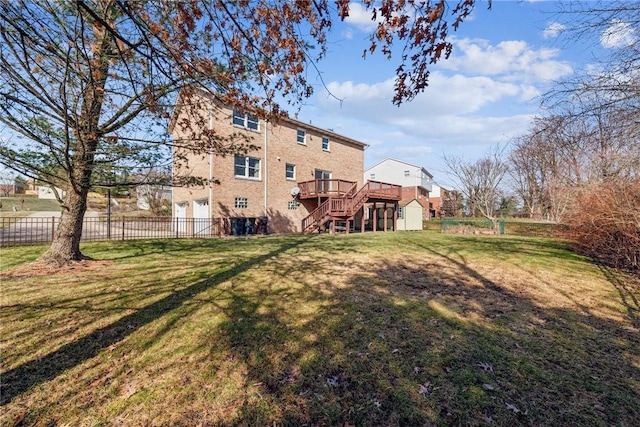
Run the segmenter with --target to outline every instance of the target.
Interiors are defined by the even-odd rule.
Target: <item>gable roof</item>
[[[377,163],[370,167],[365,170],[365,173],[374,168],[384,163],[389,162],[395,162],[400,163],[413,168],[419,169],[432,179],[433,175],[428,172],[424,167],[407,162],[402,160],[391,158],[387,158]]]

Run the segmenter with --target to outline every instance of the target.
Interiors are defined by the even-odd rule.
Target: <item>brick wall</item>
[[[412,199],[416,199],[423,208],[422,216],[424,220],[429,220],[429,206],[430,200],[428,197],[428,191],[416,186],[410,187],[402,187],[402,200],[408,201]]]

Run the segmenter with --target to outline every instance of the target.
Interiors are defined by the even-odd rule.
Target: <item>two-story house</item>
[[[429,194],[432,188],[433,182],[433,176],[423,167],[399,160],[390,158],[387,158],[364,171],[363,180],[376,180],[390,183],[402,186],[402,197],[400,205],[402,207],[409,205],[413,200],[417,201],[422,208],[422,219],[427,220],[431,217],[430,213],[432,209],[429,202]]]
[[[256,148],[245,153],[221,155],[217,152],[192,152],[185,148],[174,148],[174,157],[183,156],[187,159],[186,166],[174,161],[174,176],[185,175],[204,177],[208,185],[175,187],[173,191],[173,217],[179,219],[196,218],[193,233],[206,232],[212,219],[224,221],[227,234],[242,234],[255,232],[266,226],[262,231],[272,233],[309,232],[341,221],[347,230],[357,228],[364,230],[365,226],[362,216],[362,205],[378,197],[393,203],[400,199],[399,188],[381,184],[370,184],[363,190],[364,151],[367,145],[351,138],[290,118],[282,119],[276,124],[260,119],[249,112],[221,105],[211,94],[202,91],[188,101],[197,108],[186,108],[178,104],[169,130],[175,142],[190,137],[179,123],[185,120],[201,123],[218,136],[241,135]],[[189,117],[196,111],[200,118]]]

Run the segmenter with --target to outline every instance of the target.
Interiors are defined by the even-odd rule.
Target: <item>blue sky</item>
[[[513,137],[526,133],[534,116],[540,114],[539,96],[552,87],[554,82],[578,73],[607,48],[594,33],[592,40],[571,41],[558,37],[563,27],[558,21],[559,2],[534,0],[493,1],[492,9],[488,11],[486,2],[481,0],[470,17],[450,36],[455,46],[452,56],[432,67],[429,87],[412,101],[397,107],[392,104],[394,71],[400,63],[394,58],[388,60],[378,54],[362,59],[362,51],[369,47],[368,36],[375,24],[356,1],[346,22],[335,22],[328,41],[328,56],[317,65],[326,87],[322,86],[321,77],[309,69],[309,79],[317,84],[314,96],[306,101],[298,113],[298,119],[370,144],[365,153],[365,168],[389,157],[423,166],[434,175],[435,181],[449,188],[454,183],[447,175],[442,159],[445,154],[475,160],[496,144],[506,145]],[[617,40],[609,38],[608,45],[615,45]],[[619,31],[618,35],[629,36],[629,32]],[[342,100],[336,100],[329,92]]]
[[[394,71],[399,63],[393,58],[389,61],[377,54],[362,60],[362,52],[368,45],[367,32],[373,27],[369,16],[354,9],[346,22],[335,25],[330,38],[328,55],[319,65],[326,86],[342,103],[330,96],[318,79],[316,93],[300,110],[298,118],[369,144],[365,154],[365,169],[388,157],[395,158],[423,166],[435,176],[434,180],[445,186],[452,185],[442,160],[443,155],[454,155],[470,160],[478,158],[494,145],[508,143],[513,137],[526,133],[533,116],[540,113],[539,96],[544,93],[559,79],[566,78],[584,68],[602,46],[597,42],[568,43],[557,36],[562,27],[557,20],[558,3],[549,1],[494,1],[491,10],[487,10],[485,2],[480,2],[469,19],[453,34],[454,50],[449,60],[443,61],[432,68],[429,88],[410,102],[397,107],[392,104]]]

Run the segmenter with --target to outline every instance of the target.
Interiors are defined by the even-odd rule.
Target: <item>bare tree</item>
[[[639,106],[637,101],[640,96],[640,78],[637,73],[640,63],[640,38],[637,33],[640,28],[640,3],[623,0],[574,0],[557,4],[561,8],[555,17],[564,29],[559,35],[559,40],[568,43],[575,43],[579,42],[583,45],[598,45],[600,49],[594,49],[590,53],[598,66],[591,66],[560,84],[546,96],[545,103],[551,107],[565,102],[570,105],[581,104],[581,109],[575,113],[581,114],[594,108],[615,107],[621,110],[635,110],[637,115]]]
[[[464,207],[464,199],[462,195],[459,191],[453,190],[449,190],[441,189],[442,195],[442,200],[440,208],[440,217],[457,217],[462,216]]]
[[[524,135],[515,139],[513,148],[509,156],[510,167],[509,172],[511,179],[511,185],[515,193],[522,201],[524,209],[527,213],[530,219],[541,215],[544,192],[543,179],[544,170],[542,166],[546,154],[530,135]]]
[[[489,150],[485,156],[474,162],[464,161],[461,157],[444,156],[444,160],[449,172],[459,184],[458,190],[462,193],[470,207],[472,214],[477,211],[483,216],[495,222],[501,194],[500,186],[508,170],[507,162],[503,157],[503,148],[497,146]]]

